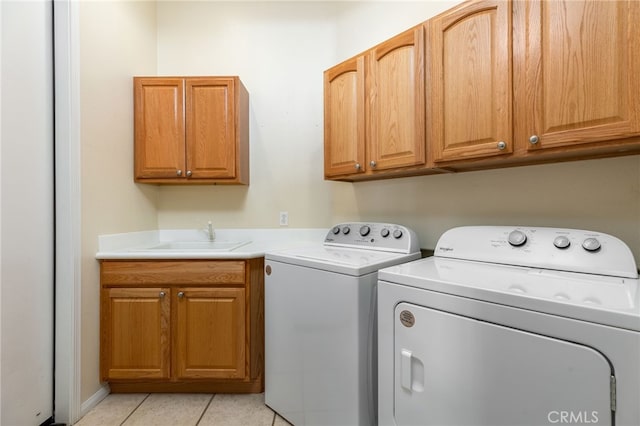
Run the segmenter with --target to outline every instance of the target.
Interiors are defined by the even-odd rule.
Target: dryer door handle
[[[400,369],[401,379],[401,386],[407,390],[412,391],[412,352],[403,348],[401,351]]]

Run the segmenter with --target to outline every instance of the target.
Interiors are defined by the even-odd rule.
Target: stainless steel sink
[[[157,245],[138,250],[145,251],[153,251],[157,250],[168,251],[232,251],[251,242],[252,241],[231,242],[233,241],[174,241],[170,242],[164,242]]]

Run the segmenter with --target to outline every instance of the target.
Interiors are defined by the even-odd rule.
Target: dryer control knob
[[[370,232],[370,227],[366,225],[362,225],[364,226],[361,226],[359,232],[362,237],[367,236]]]
[[[338,226],[334,226],[332,229],[333,234],[337,235],[338,234],[340,233],[340,228]]]
[[[590,252],[594,252],[599,250],[601,248],[601,244],[598,239],[592,237],[584,240],[582,244],[582,247],[586,250]]]
[[[508,239],[509,244],[515,247],[521,246],[525,244],[527,240],[527,235],[523,232],[518,230],[514,230],[509,234]]]
[[[349,234],[350,230],[350,228],[346,226],[342,228],[343,235],[344,234],[346,235]]]
[[[403,234],[401,230],[399,229],[395,229],[393,233],[393,237],[397,239],[401,238]]]
[[[380,233],[383,238],[385,238],[389,236],[390,232],[387,228],[383,228]]]
[[[568,237],[564,236],[559,236],[554,239],[553,243],[556,248],[563,249],[568,248],[570,245],[570,241]]]

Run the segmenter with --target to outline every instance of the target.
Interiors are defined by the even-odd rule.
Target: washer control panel
[[[420,251],[417,235],[410,229],[401,225],[386,223],[372,223],[353,222],[338,224],[332,227],[327,234],[324,241],[324,245],[358,248],[365,248],[375,250],[403,253],[414,253]]]
[[[633,278],[639,277],[635,260],[629,248],[624,242],[613,236],[599,232],[583,230],[541,227],[469,226],[450,229],[441,236],[436,247],[435,256],[530,267]]]

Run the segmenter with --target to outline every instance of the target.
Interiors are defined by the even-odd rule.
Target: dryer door
[[[611,367],[607,359],[599,352],[589,347],[407,303],[401,303],[395,308],[394,341],[394,412],[397,425],[539,425],[561,423],[609,425],[613,423],[610,399]]]

